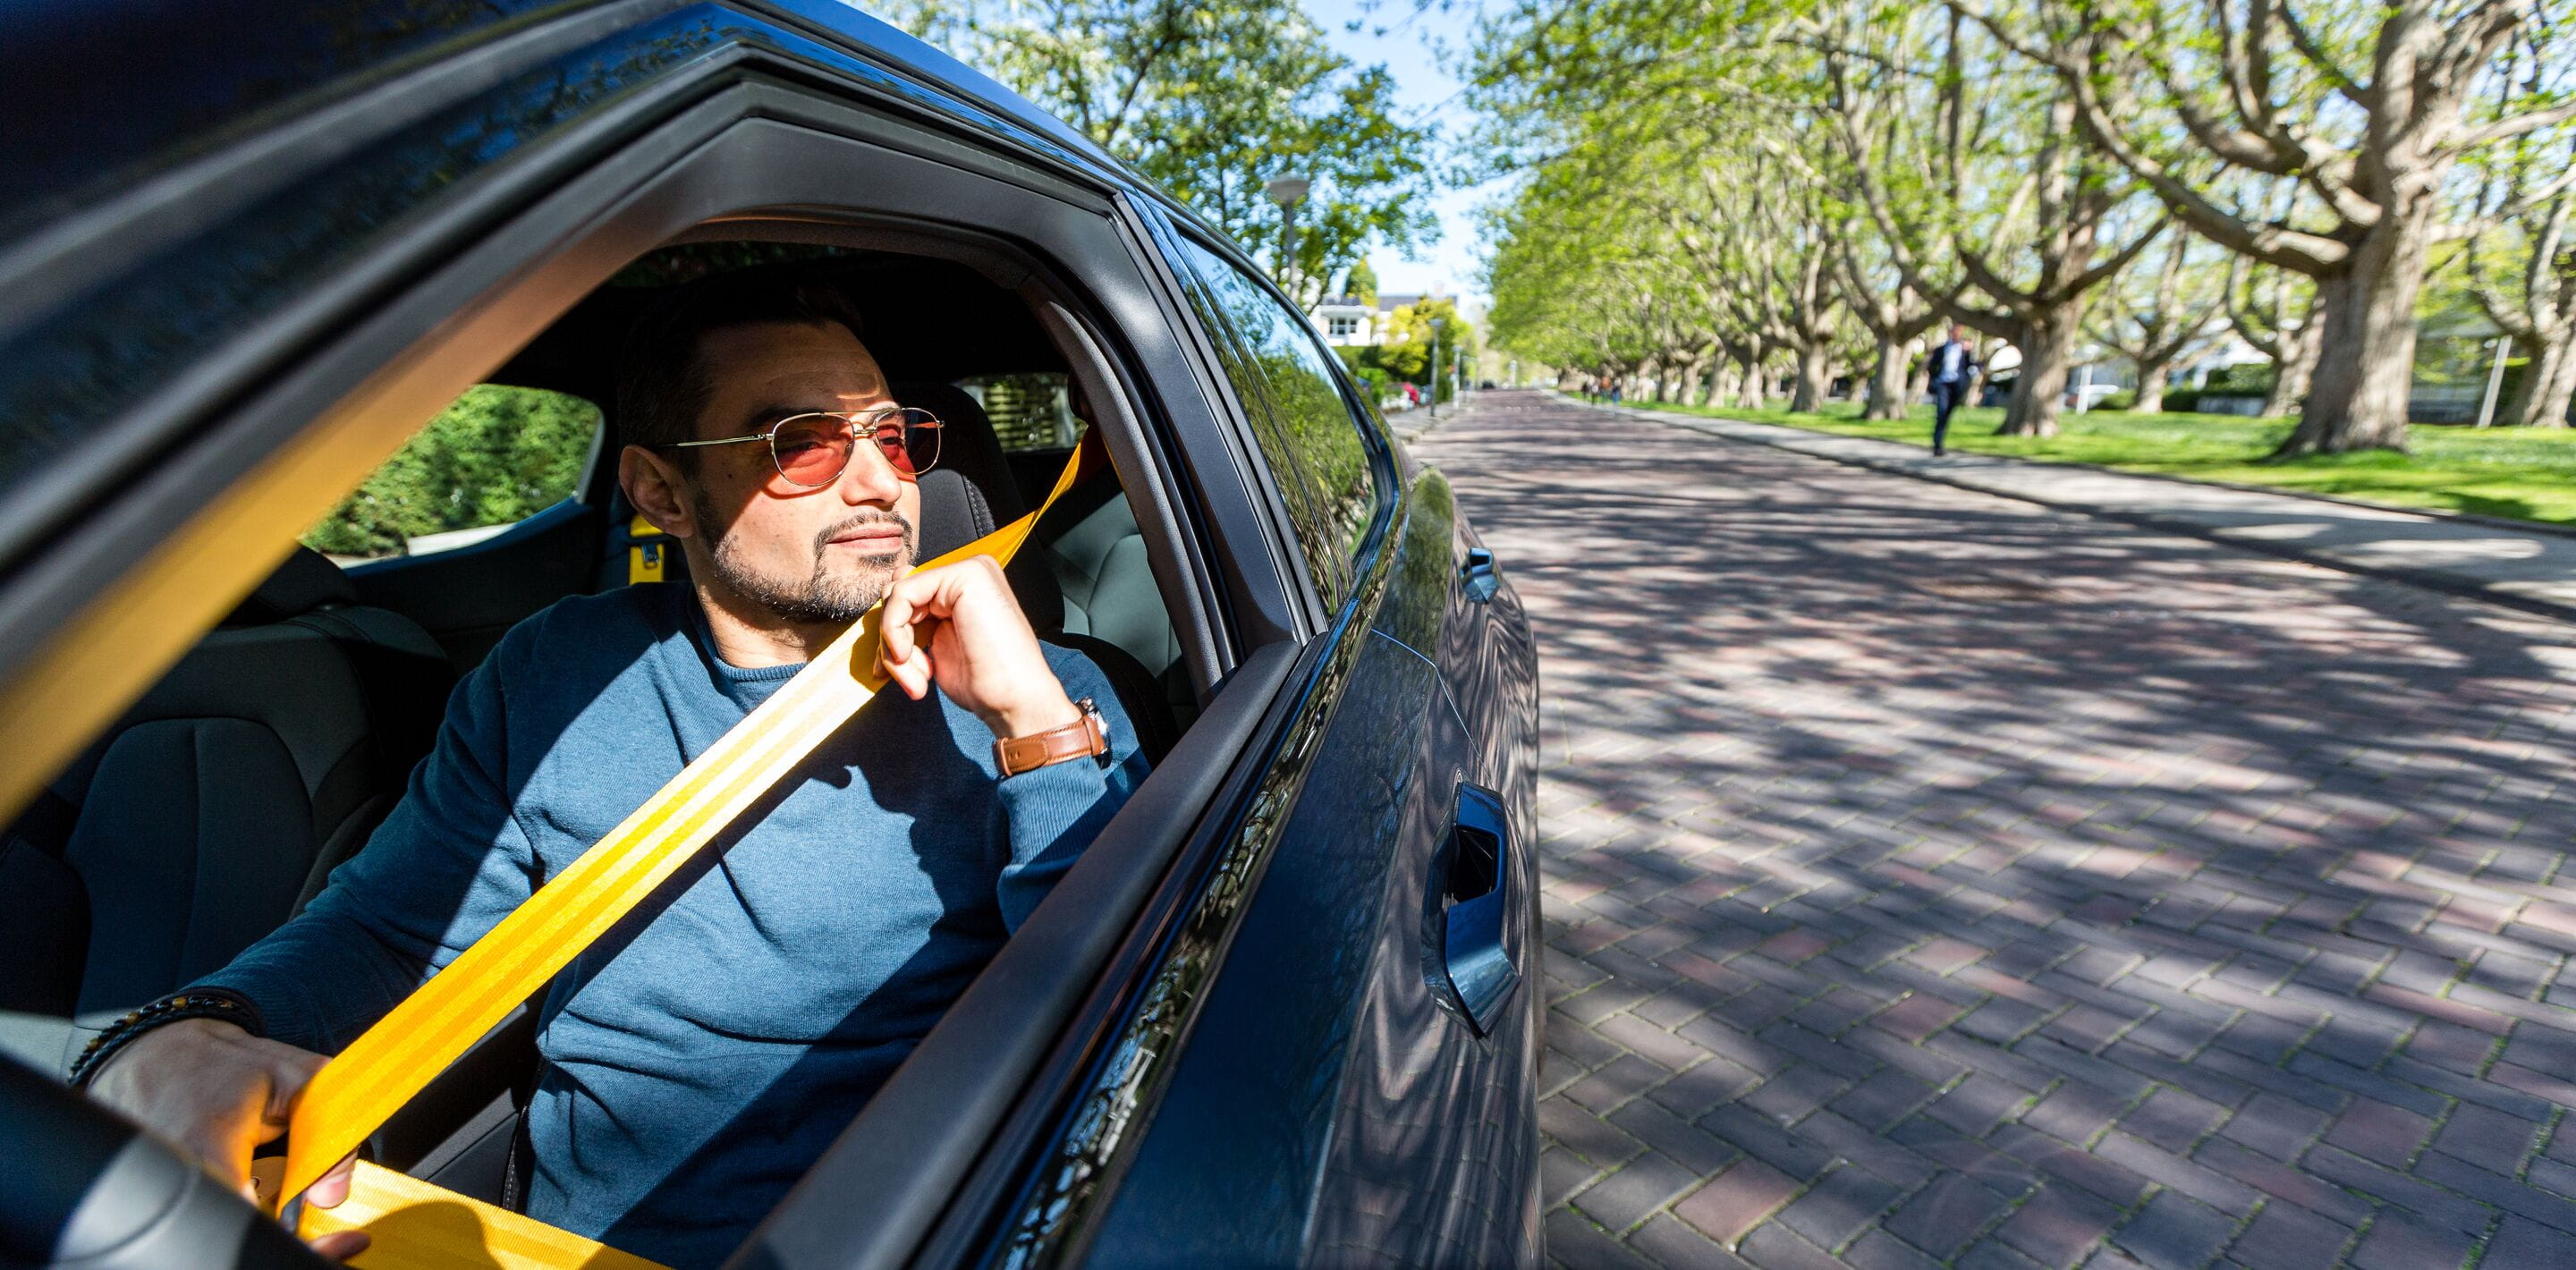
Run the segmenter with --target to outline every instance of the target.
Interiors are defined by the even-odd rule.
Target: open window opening
[[[300,539],[300,547],[51,785],[0,841],[0,1047],[58,1074],[97,1027],[220,967],[305,907],[386,818],[437,739],[449,692],[519,622],[559,601],[628,586],[687,586],[686,559],[643,520],[617,485],[616,366],[630,326],[666,290],[718,271],[789,268],[836,290],[865,318],[867,342],[900,405],[932,412],[944,426],[939,465],[925,476],[919,559],[961,544],[1033,508],[1101,406],[1140,413],[1142,400],[1037,306],[1045,288],[1029,274],[1007,287],[962,248],[950,256],[868,246],[871,235],[803,225],[781,242],[736,225],[707,228],[638,259],[594,290],[441,413]],[[1060,502],[1007,572],[1015,595],[1042,640],[1083,654],[1107,676],[1147,758],[1158,761],[1194,722],[1215,678],[1208,633],[1188,629],[1191,590],[1117,479],[1099,479]],[[534,1011],[522,1011],[374,1138],[378,1160],[476,1197],[503,1203],[534,1062]]]

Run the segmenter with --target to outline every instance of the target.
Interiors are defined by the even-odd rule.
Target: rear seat
[[[0,1046],[58,1075],[87,1033],[66,1018],[95,1026],[209,972],[286,920],[318,891],[329,871],[358,848],[399,796],[411,767],[432,745],[454,675],[446,656],[427,632],[393,612],[361,606],[347,576],[319,554],[300,548],[0,837],[0,1011]]]

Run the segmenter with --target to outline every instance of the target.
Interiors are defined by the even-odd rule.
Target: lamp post
[[[1268,196],[1283,209],[1283,249],[1278,279],[1302,305],[1302,300],[1291,283],[1294,273],[1297,250],[1296,229],[1296,207],[1307,195],[1311,187],[1310,178],[1294,175],[1282,175],[1266,181],[1265,188]]]
[[[1445,325],[1445,318],[1435,317],[1429,319],[1433,334],[1428,377],[1430,394],[1430,417],[1436,419],[1437,415],[1439,376],[1439,356],[1441,336]]]

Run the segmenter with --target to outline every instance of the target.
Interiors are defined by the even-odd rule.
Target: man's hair
[[[778,323],[812,326],[841,325],[855,337],[863,336],[862,321],[838,289],[775,267],[750,269],[703,278],[679,287],[654,302],[637,320],[627,338],[618,371],[614,410],[622,444],[652,446],[696,439],[696,425],[713,392],[713,379],[699,354],[700,339],[711,332],[737,326]],[[695,451],[680,450],[673,455],[683,459]]]

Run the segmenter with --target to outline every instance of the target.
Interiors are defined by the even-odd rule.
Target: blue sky
[[[1460,0],[1445,13],[1435,8],[1417,12],[1411,0],[1381,0],[1373,12],[1363,12],[1361,0],[1305,0],[1308,10],[1337,49],[1361,65],[1387,65],[1398,86],[1398,103],[1418,121],[1436,122],[1451,140],[1464,133],[1469,116],[1456,78],[1448,72],[1470,45],[1478,16],[1477,0]],[[1432,204],[1442,228],[1441,238],[1410,259],[1382,246],[1370,254],[1383,292],[1482,292],[1477,276],[1482,245],[1473,210],[1486,193],[1485,189],[1444,191]],[[1355,20],[1363,26],[1357,34],[1345,29]]]

